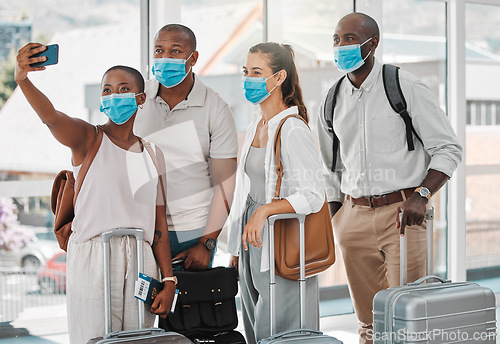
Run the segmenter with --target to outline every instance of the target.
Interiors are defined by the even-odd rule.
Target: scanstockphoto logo
[[[408,332],[404,329],[401,328],[395,332],[375,332],[372,330],[368,330],[367,335],[367,339],[373,341],[374,343],[399,342],[403,343],[412,342],[421,342],[452,343],[459,342],[490,343],[495,343],[496,335],[495,330],[479,332],[467,332],[459,329],[449,330],[435,329],[431,331],[415,332]]]

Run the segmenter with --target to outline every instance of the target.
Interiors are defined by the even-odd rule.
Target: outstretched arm
[[[17,60],[15,71],[15,80],[28,101],[44,124],[46,124],[53,135],[58,141],[72,150],[73,156],[73,164],[78,165],[82,162],[96,135],[95,127],[83,120],[72,118],[61,112],[56,110],[48,98],[38,89],[33,84],[28,77],[28,72],[45,70],[45,67],[30,67],[31,63],[46,61],[46,56],[32,58],[31,56],[46,49],[46,47],[38,43],[29,43],[18,51]]]

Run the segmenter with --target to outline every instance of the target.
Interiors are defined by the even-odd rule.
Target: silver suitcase
[[[305,216],[293,213],[286,214],[279,214],[273,215],[268,218],[270,257],[269,267],[270,279],[269,287],[270,293],[270,337],[260,340],[259,344],[297,343],[332,344],[342,344],[342,342],[333,337],[325,335],[321,331],[302,329],[305,322],[305,289],[306,285],[305,270],[305,232],[304,228]],[[300,308],[300,329],[283,332],[275,334],[275,303],[276,299],[275,290],[275,280],[274,243],[274,224],[276,220],[283,219],[290,219],[295,217],[299,222],[300,226],[299,230],[300,240],[300,273],[299,286]]]
[[[191,344],[191,341],[182,335],[174,332],[167,332],[163,329],[157,328],[145,328],[144,311],[144,303],[138,299],[139,314],[138,312],[138,329],[134,330],[111,332],[111,297],[110,274],[110,239],[114,236],[122,236],[131,235],[135,236],[137,242],[136,245],[138,268],[138,272],[142,272],[144,267],[143,258],[143,250],[142,246],[143,240],[143,230],[135,228],[119,228],[102,234],[104,258],[103,256],[104,268],[104,295],[105,317],[105,336],[101,338],[96,338],[89,341],[88,344],[130,343],[137,344],[162,344],[166,343],[185,344]]]
[[[407,263],[406,236],[402,236],[400,240],[400,272],[401,286],[380,291],[375,295],[373,303],[373,344],[406,343],[496,343],[496,317],[495,294],[489,289],[470,282],[452,282],[436,276],[428,275],[412,283],[406,284],[407,272]],[[433,209],[429,209],[426,214],[427,222],[427,274],[432,273],[432,239]],[[438,281],[433,283],[429,281]]]

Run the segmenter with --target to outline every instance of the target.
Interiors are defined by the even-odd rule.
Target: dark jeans
[[[201,236],[203,236],[204,231],[206,227],[201,227],[203,228],[193,230],[185,231],[169,231],[169,238],[171,250],[171,257],[173,258],[180,253],[189,249],[197,245]],[[210,262],[208,267],[211,268],[212,266],[216,250],[215,248],[213,252],[212,251]],[[176,271],[184,270],[182,264],[180,264],[172,267]]]

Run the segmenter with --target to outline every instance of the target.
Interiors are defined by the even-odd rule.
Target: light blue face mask
[[[132,93],[114,93],[109,95],[101,96],[101,102],[100,111],[104,113],[109,117],[111,121],[118,125],[122,125],[128,121],[136,111],[138,107],[136,101],[135,97],[143,93],[136,94]]]
[[[361,48],[359,48],[373,38],[370,38],[361,44],[348,45],[335,47],[333,48],[334,56],[334,60],[337,67],[341,72],[349,73],[356,70],[362,66],[365,62],[366,58],[371,54],[371,50],[363,60],[361,53]]]
[[[279,73],[277,72],[268,78],[260,77],[252,77],[242,76],[241,85],[244,91],[245,98],[254,104],[260,104],[271,95],[271,93],[278,85],[275,86],[271,91],[267,92],[267,80]]]
[[[185,67],[186,62],[190,59],[194,52],[192,52],[187,59],[163,58],[158,58],[154,59],[154,64],[152,68],[152,72],[155,76],[158,81],[164,86],[168,88],[174,87],[180,84],[186,77],[188,72],[186,72]],[[191,65],[189,69],[191,71]]]

